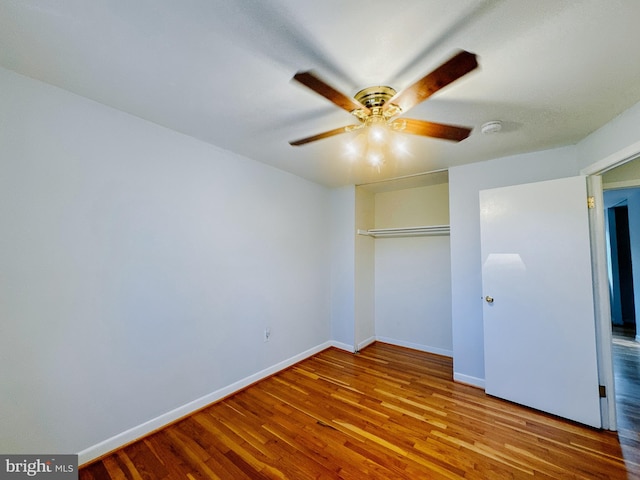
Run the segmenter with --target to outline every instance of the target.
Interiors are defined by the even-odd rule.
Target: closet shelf
[[[449,225],[436,225],[432,226],[421,226],[413,227],[393,228],[371,229],[368,230],[358,229],[356,234],[361,235],[370,236],[375,238],[384,237],[397,237],[420,236],[426,236],[449,235],[450,231]]]

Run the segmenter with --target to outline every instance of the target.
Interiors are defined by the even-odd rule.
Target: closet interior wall
[[[452,357],[450,246],[448,235],[373,238],[362,235],[356,235],[356,346],[362,348],[373,340],[377,340]],[[390,189],[379,186],[357,186],[356,207],[356,228],[362,230],[441,225],[449,225],[448,184],[446,175],[425,176],[424,185]]]

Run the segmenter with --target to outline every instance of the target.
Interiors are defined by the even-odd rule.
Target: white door
[[[480,191],[482,270],[484,303],[485,387],[489,394],[596,427],[601,426],[598,380],[586,185],[585,176]]]

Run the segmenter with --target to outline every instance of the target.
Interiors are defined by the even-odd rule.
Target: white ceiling
[[[374,182],[517,153],[575,143],[640,100],[640,0],[394,0],[71,0],[0,0],[0,65],[191,136],[328,186]],[[353,117],[306,88],[289,80],[297,71],[312,69],[337,89],[351,96],[364,87],[381,84],[402,90],[447,60],[459,48],[478,54],[480,67],[411,110],[407,117],[475,127],[470,137],[460,143],[406,135],[410,155],[390,161],[379,171],[344,156],[345,142],[355,133],[344,134],[299,147],[292,147],[287,142],[352,123]],[[503,132],[490,136],[479,133],[482,123],[497,119],[504,121]]]

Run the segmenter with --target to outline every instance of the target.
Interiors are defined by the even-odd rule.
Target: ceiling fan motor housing
[[[354,97],[359,102],[368,108],[371,109],[375,107],[381,107],[391,98],[397,93],[392,87],[384,86],[372,86],[359,91]]]

